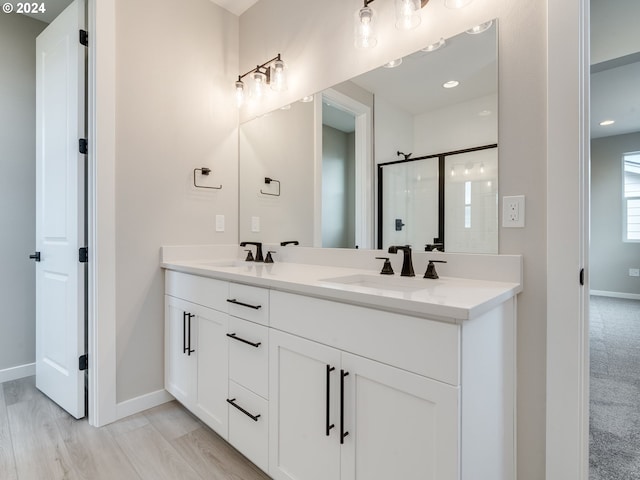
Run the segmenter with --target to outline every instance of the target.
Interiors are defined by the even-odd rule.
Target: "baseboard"
[[[589,294],[596,296],[602,296],[606,297],[619,298],[636,300],[640,300],[640,294],[627,293],[596,290],[591,290]]]
[[[173,400],[173,396],[169,394],[165,389],[156,391],[116,404],[116,414],[117,420],[124,418]]]
[[[18,366],[0,370],[0,383],[14,380],[26,377],[35,375],[36,370],[35,367],[35,363],[31,363]]]

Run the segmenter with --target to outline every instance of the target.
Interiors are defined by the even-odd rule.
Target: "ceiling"
[[[252,6],[260,0],[210,0],[214,3],[236,15],[239,16]]]

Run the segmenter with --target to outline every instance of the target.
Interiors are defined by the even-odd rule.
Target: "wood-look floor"
[[[35,388],[34,376],[0,384],[0,480],[136,480],[140,479],[159,480],[205,479],[210,480],[268,480],[268,477],[216,434],[176,402],[171,402],[100,428],[91,427],[86,420],[75,420]]]

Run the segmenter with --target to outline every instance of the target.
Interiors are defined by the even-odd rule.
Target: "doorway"
[[[640,247],[640,86],[640,39],[628,36],[627,31],[636,27],[626,19],[640,16],[640,7],[637,2],[590,0],[591,23],[590,34],[591,54],[590,77],[591,139],[590,277],[589,335],[590,351],[589,476],[590,480],[633,478],[640,476],[640,372]]]

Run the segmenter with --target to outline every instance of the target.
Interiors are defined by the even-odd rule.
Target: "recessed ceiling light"
[[[394,68],[402,64],[403,59],[402,58],[398,58],[398,59],[393,60],[383,65],[384,68]]]
[[[486,109],[479,112],[478,111],[478,116],[488,116],[492,114],[492,111]]]
[[[432,52],[437,50],[442,47],[446,44],[445,38],[441,38],[438,42],[432,44],[422,49],[421,50],[425,52]]]
[[[489,29],[492,25],[493,21],[491,20],[478,25],[477,25],[467,30],[466,29],[466,33],[471,34],[479,34],[484,32]]]
[[[600,126],[606,126],[614,124],[616,122],[613,120],[606,120],[599,123]]]
[[[304,97],[301,99],[301,102],[306,103],[312,102],[314,98],[313,99],[313,95],[309,95]]]
[[[456,87],[459,85],[459,82],[455,80],[451,80],[446,82],[442,85],[443,87],[448,89]]]
[[[287,105],[286,105],[280,108],[282,110],[290,110],[291,108],[291,104]]]

